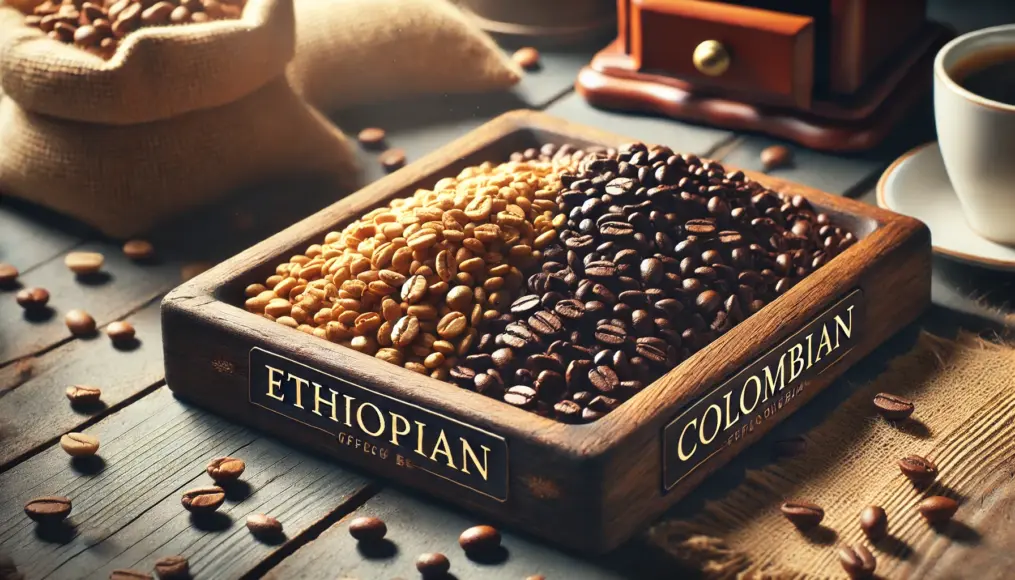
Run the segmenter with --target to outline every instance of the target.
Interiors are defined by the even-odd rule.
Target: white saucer
[[[877,202],[880,207],[919,219],[931,229],[933,249],[939,255],[965,263],[997,270],[1015,271],[1015,248],[1002,245],[983,238],[971,229],[964,218],[962,209],[947,175],[937,141],[916,148],[906,153],[888,167],[877,184]]]

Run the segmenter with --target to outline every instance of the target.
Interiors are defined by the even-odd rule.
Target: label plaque
[[[306,425],[333,434],[337,445],[351,454],[364,454],[376,461],[391,461],[402,467],[418,469],[500,501],[507,500],[508,446],[504,438],[460,421],[361,386],[268,351],[255,347],[249,353],[250,372],[249,391],[250,402]]]
[[[862,334],[862,292],[857,288],[750,365],[693,403],[663,429],[663,488],[668,491],[706,462],[765,422],[779,415],[787,402],[806,390],[808,380],[814,378],[851,351]]]

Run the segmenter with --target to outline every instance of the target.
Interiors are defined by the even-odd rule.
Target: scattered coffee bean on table
[[[887,530],[888,522],[887,515],[884,509],[878,506],[867,506],[861,512],[859,517],[861,529],[871,541],[876,542],[887,536]]]
[[[154,569],[160,580],[186,580],[190,578],[189,563],[185,557],[178,555],[171,555],[159,559],[155,562]]]
[[[153,576],[147,572],[131,569],[118,569],[112,571],[109,576],[109,580],[153,580]]]
[[[65,265],[74,273],[80,275],[92,274],[100,271],[104,262],[104,257],[101,253],[93,252],[71,252],[64,258]]]
[[[65,324],[74,336],[89,336],[94,334],[96,330],[96,322],[93,317],[83,310],[79,309],[74,309],[67,312],[65,316]]]
[[[181,502],[184,508],[194,513],[209,513],[218,509],[223,503],[225,499],[224,491],[221,487],[215,486],[207,486],[186,491],[181,498]]]
[[[271,516],[263,514],[250,514],[246,520],[246,526],[250,532],[256,536],[277,536],[281,534],[283,530],[283,526],[279,520]]]
[[[18,269],[12,265],[7,263],[0,263],[0,287],[9,287],[14,285],[19,275]]]
[[[919,504],[918,509],[922,516],[931,524],[938,524],[943,523],[951,519],[955,514],[958,508],[958,504],[954,499],[943,496],[932,496],[925,499]]]
[[[526,70],[531,70],[536,68],[539,66],[541,56],[538,50],[532,47],[524,47],[515,51],[512,56],[512,59],[517,65]]]
[[[532,575],[527,577],[525,580],[546,580],[545,576],[537,574],[538,575]]]
[[[72,432],[62,436],[60,440],[60,445],[67,454],[73,457],[82,457],[94,455],[99,449],[100,443],[98,438],[88,434]]]
[[[910,455],[899,460],[898,465],[902,473],[915,484],[921,486],[926,486],[935,480],[938,474],[937,466],[931,461],[920,456],[914,455]]]
[[[385,151],[379,155],[378,159],[382,167],[388,172],[392,172],[404,166],[406,162],[406,155],[403,149],[393,148]]]
[[[349,532],[356,540],[366,542],[375,542],[381,540],[386,535],[387,531],[386,524],[380,518],[367,516],[362,516],[352,520],[349,525]]]
[[[495,528],[488,525],[479,525],[467,529],[459,536],[459,545],[467,554],[472,553],[488,553],[500,547],[501,543],[501,533]]]
[[[366,148],[371,149],[375,149],[383,147],[384,142],[386,138],[386,132],[380,128],[372,127],[370,128],[366,128],[360,131],[357,136],[359,142]]]
[[[416,560],[416,567],[424,579],[433,579],[444,578],[450,570],[450,562],[444,554],[438,553],[424,553]]]
[[[881,416],[890,421],[899,421],[907,419],[911,416],[915,408],[913,401],[899,396],[886,393],[879,393],[872,398],[874,404]]]
[[[865,579],[873,577],[877,564],[876,559],[864,545],[860,544],[852,546],[845,545],[840,547],[838,552],[840,563],[850,578],[856,580]]]
[[[72,507],[72,503],[70,498],[62,496],[45,496],[32,499],[25,505],[24,510],[28,517],[39,523],[52,523],[60,521],[64,519],[70,514]]]
[[[228,483],[236,480],[241,476],[245,469],[245,462],[240,459],[226,456],[213,459],[207,466],[206,470],[209,476],[218,483]]]
[[[106,329],[107,336],[115,343],[126,343],[134,339],[136,331],[130,323],[125,321],[116,321],[108,325]]]
[[[16,295],[16,302],[26,310],[40,309],[44,308],[49,301],[50,295],[48,291],[42,288],[35,287],[33,288],[25,288],[18,291]]]
[[[780,510],[787,519],[797,527],[801,529],[805,529],[812,528],[820,524],[824,516],[824,510],[819,506],[810,502],[799,500],[786,501],[781,505]]]
[[[141,262],[151,260],[155,254],[154,246],[146,240],[134,239],[126,242],[122,249],[124,254],[130,259],[134,261]]]
[[[66,395],[72,404],[88,405],[98,403],[101,396],[101,392],[100,388],[83,385],[73,385],[66,389]]]
[[[785,146],[779,145],[774,145],[763,149],[760,155],[760,159],[765,170],[769,170],[784,167],[790,164],[793,159],[793,154],[792,150]]]

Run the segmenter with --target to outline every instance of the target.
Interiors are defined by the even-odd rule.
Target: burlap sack
[[[808,450],[802,455],[747,474],[746,481],[719,501],[709,503],[691,521],[662,521],[649,532],[650,540],[707,578],[845,578],[837,556],[838,545],[864,543],[876,557],[878,578],[923,578],[932,570],[940,577],[962,577],[963,537],[976,536],[961,505],[954,522],[944,531],[935,530],[924,522],[915,507],[924,496],[938,494],[970,499],[983,491],[983,482],[1011,472],[1011,459],[1015,454],[1015,350],[965,334],[955,342],[924,334],[913,351],[893,361],[889,369],[854,395],[820,426],[806,434]],[[825,507],[823,527],[808,535],[799,532],[779,513],[779,504],[790,498],[807,499]],[[897,459],[914,453],[936,462],[941,476],[926,493],[913,488],[896,466]],[[877,416],[870,401],[878,391],[902,395],[915,401],[914,420],[893,426]],[[887,512],[889,537],[873,545],[863,537],[857,515],[869,504],[881,505]],[[949,548],[947,561],[940,559],[948,544],[941,535],[959,542]]]
[[[288,74],[294,88],[310,103],[326,113],[353,105],[425,94],[474,93],[503,90],[516,84],[521,77],[521,70],[502,53],[490,37],[469,22],[459,10],[445,0],[295,0],[297,43],[296,56],[289,65]]]
[[[354,159],[344,135],[295,95],[283,73],[294,51],[294,22],[292,0],[249,0],[242,19],[139,30],[125,38],[109,61],[48,38],[40,31],[24,26],[21,12],[0,3],[0,84],[6,96],[0,103],[0,191],[38,203],[80,219],[115,238],[140,233],[165,218],[215,199],[248,184],[282,176],[334,176],[337,187],[350,188],[356,180]]]

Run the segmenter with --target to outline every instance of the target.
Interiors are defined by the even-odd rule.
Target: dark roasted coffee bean
[[[558,302],[554,307],[554,312],[565,319],[572,320],[577,320],[581,319],[585,312],[585,306],[581,301],[573,299],[566,299]]]
[[[575,391],[586,385],[589,377],[589,371],[591,371],[593,364],[591,360],[583,359],[577,359],[570,362],[566,370],[565,376],[566,384],[569,390]]]
[[[578,404],[583,406],[587,406],[596,395],[594,393],[587,391],[579,391],[573,394],[572,399]]]
[[[859,517],[861,529],[871,541],[876,542],[887,536],[887,526],[888,524],[887,515],[884,509],[878,506],[867,506],[861,512]]]
[[[527,316],[538,310],[541,306],[540,296],[533,294],[529,294],[516,299],[509,308],[511,312],[519,316]]]
[[[824,510],[819,506],[810,502],[799,500],[791,500],[783,503],[780,508],[781,511],[786,518],[797,527],[801,529],[805,529],[812,528],[820,524],[824,516]]]
[[[65,519],[70,513],[72,509],[72,503],[70,498],[62,496],[47,496],[35,498],[25,504],[24,509],[27,516],[35,521],[44,524],[54,523]]]
[[[454,379],[471,382],[476,375],[476,371],[473,369],[463,365],[457,365],[450,370],[450,376]]]
[[[592,422],[597,420],[607,414],[587,407],[583,408],[581,417],[583,422]]]
[[[550,336],[560,332],[563,328],[563,324],[561,320],[555,313],[545,311],[539,311],[529,317],[528,322],[529,327],[536,332],[545,336]]]
[[[567,390],[564,376],[558,372],[550,370],[544,370],[539,373],[534,382],[534,386],[538,393],[540,399],[551,403],[561,398]]]
[[[576,422],[580,417],[582,409],[582,406],[576,402],[571,400],[563,400],[558,402],[554,406],[554,412],[557,419],[569,423]]]
[[[722,304],[722,298],[718,293],[713,290],[706,290],[698,295],[695,301],[698,308],[703,312],[707,314],[710,314],[716,311]]]
[[[690,234],[704,237],[714,234],[717,230],[714,219],[709,218],[707,219],[694,219],[685,223],[685,230]]]
[[[467,555],[482,554],[488,554],[500,548],[501,542],[501,533],[495,528],[488,525],[478,525],[467,529],[459,535],[459,545],[465,551]]]
[[[349,525],[349,533],[357,540],[363,542],[376,542],[384,538],[387,532],[387,528],[385,522],[379,518],[370,516],[361,516],[352,520]]]
[[[938,470],[935,464],[931,461],[925,458],[915,455],[910,455],[899,460],[898,463],[900,469],[905,476],[911,480],[914,484],[924,486],[934,481],[938,474]]]
[[[417,558],[416,567],[422,577],[426,580],[445,578],[450,570],[450,562],[446,556],[440,553],[424,553]]]
[[[185,491],[181,499],[181,503],[186,510],[196,513],[209,513],[218,509],[223,503],[225,499],[225,494],[223,488],[216,486],[208,486]]]
[[[160,558],[154,563],[154,569],[160,580],[185,580],[190,578],[189,562],[185,557],[178,555],[173,555]]]
[[[955,514],[959,506],[955,500],[944,496],[932,496],[925,499],[919,504],[918,509],[923,517],[931,524],[939,524],[949,521]]]
[[[561,360],[558,356],[546,354],[536,354],[527,358],[524,363],[529,370],[536,373],[546,370],[563,373],[565,369]]]
[[[616,325],[609,324],[605,324],[598,327],[595,332],[595,338],[601,343],[605,345],[621,345],[626,341],[627,333],[624,328]]]
[[[874,404],[878,412],[886,419],[894,421],[904,420],[910,417],[913,412],[915,407],[913,401],[899,396],[886,393],[879,393],[873,397]]]
[[[601,395],[595,397],[589,402],[588,407],[593,410],[605,413],[614,409],[619,405],[619,401],[613,398]]]
[[[534,406],[537,396],[536,390],[530,387],[522,385],[517,385],[508,389],[503,395],[503,400],[507,403],[520,408],[530,408]]]
[[[600,392],[606,394],[612,393],[619,385],[619,380],[614,370],[608,366],[602,365],[590,369],[588,376],[590,383]]]
[[[873,577],[876,567],[876,559],[866,547],[859,543],[854,546],[840,546],[838,553],[840,563],[850,578],[854,580],[859,580]]]
[[[509,367],[513,361],[514,357],[514,352],[509,348],[502,348],[494,351],[491,355],[494,366],[499,369],[505,369]]]
[[[662,339],[651,337],[637,339],[635,350],[637,354],[649,362],[658,365],[667,362],[667,345]]]
[[[473,380],[474,387],[476,392],[490,396],[498,396],[503,392],[504,386],[503,380],[495,369],[488,369],[486,372],[477,374]]]
[[[206,470],[208,474],[217,483],[227,483],[237,480],[242,474],[245,468],[245,463],[241,459],[230,457],[220,457],[214,459],[207,465]]]

